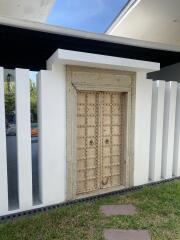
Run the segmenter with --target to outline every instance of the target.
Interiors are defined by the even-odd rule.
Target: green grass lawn
[[[16,240],[14,239],[22,240],[50,240],[54,239],[59,240],[103,240],[102,234],[103,228],[135,229],[146,229],[150,231],[153,240],[180,240],[180,181],[177,180],[170,183],[159,185],[155,187],[145,187],[137,192],[121,196],[117,196],[109,197],[89,203],[81,203],[71,206],[64,207],[44,213],[41,213],[33,216],[9,221],[0,225],[0,240]],[[138,213],[133,216],[105,217],[99,213],[99,207],[103,204],[118,204],[120,203],[132,203],[137,207]]]

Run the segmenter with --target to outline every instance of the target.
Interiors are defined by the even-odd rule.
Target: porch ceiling
[[[0,16],[4,16],[9,17],[23,19],[34,21],[45,22],[48,16],[51,9],[55,2],[55,0],[29,0],[31,1],[23,0],[0,0]]]
[[[112,24],[107,31],[107,34],[122,37],[132,38],[147,41],[157,42],[161,43],[177,45],[180,46],[180,0],[131,0],[132,3],[130,7],[125,9],[115,20]]]

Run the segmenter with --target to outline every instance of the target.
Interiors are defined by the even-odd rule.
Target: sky
[[[128,1],[129,0],[56,0],[55,4],[48,18],[48,23],[65,27],[81,30],[100,33],[105,32],[105,31]]]

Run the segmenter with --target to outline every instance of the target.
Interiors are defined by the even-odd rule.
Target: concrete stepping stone
[[[104,205],[100,207],[100,211],[106,216],[117,216],[121,215],[130,216],[134,215],[136,212],[136,207],[131,204],[127,204],[129,205]]]
[[[105,229],[104,232],[104,236],[105,240],[151,240],[151,237],[148,231],[144,230],[123,230],[109,229]]]

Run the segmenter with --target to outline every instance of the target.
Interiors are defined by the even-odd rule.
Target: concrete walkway
[[[131,230],[109,229],[105,229],[103,235],[104,233],[104,236],[105,240],[151,240],[151,237],[148,231],[144,230]],[[104,205],[100,207],[100,212],[106,216],[108,217],[113,216],[132,216],[136,214],[137,212],[136,207],[131,204],[126,204],[128,205]]]
[[[126,205],[104,205],[100,207],[100,211],[106,216],[117,216],[122,215],[131,216],[135,214],[136,214],[136,210],[135,206],[131,205],[133,204],[130,204]]]
[[[145,230],[125,230],[109,229],[105,229],[104,232],[104,238],[107,240],[151,240],[151,238],[149,232]]]

